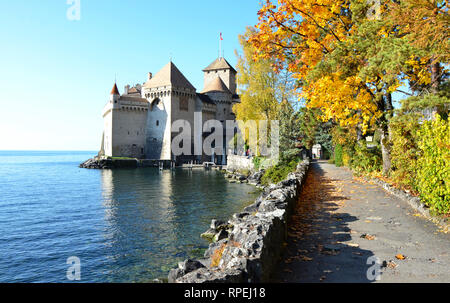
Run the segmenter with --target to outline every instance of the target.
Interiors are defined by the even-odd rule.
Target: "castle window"
[[[156,121],[156,126],[159,126],[159,120]]]
[[[180,97],[179,107],[180,111],[189,111],[189,101],[188,96],[184,95]]]

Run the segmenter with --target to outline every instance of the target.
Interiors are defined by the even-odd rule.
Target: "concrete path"
[[[389,194],[376,185],[360,182],[353,178],[351,172],[345,168],[338,168],[333,165],[321,161],[313,162],[296,209],[290,224],[288,241],[284,255],[273,278],[274,282],[444,282],[450,282],[450,235],[439,231],[437,226],[414,212],[407,203]],[[380,266],[375,263],[375,258],[379,258]],[[378,273],[379,280],[373,280]]]

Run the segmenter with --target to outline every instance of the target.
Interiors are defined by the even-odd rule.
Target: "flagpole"
[[[221,54],[222,44],[222,39],[221,34],[220,32],[219,41],[219,58],[221,58]]]

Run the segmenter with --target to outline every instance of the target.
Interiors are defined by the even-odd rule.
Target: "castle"
[[[223,57],[219,57],[203,70],[204,76],[204,88],[201,93],[197,93],[195,88],[171,61],[166,65],[155,75],[148,73],[148,80],[142,85],[138,84],[132,87],[126,85],[122,96],[115,83],[110,94],[110,100],[103,109],[104,129],[101,147],[99,155],[109,157],[126,157],[142,159],[163,160],[172,160],[180,164],[191,161],[213,161],[220,164],[225,164],[226,156],[214,156],[214,152],[197,154],[175,156],[172,152],[172,139],[177,135],[172,128],[172,122],[181,119],[192,126],[191,149],[193,151],[195,141],[200,142],[209,134],[200,129],[194,131],[194,121],[203,125],[206,121],[214,119],[224,124],[226,120],[235,120],[235,116],[232,110],[233,105],[239,101],[239,97],[236,93],[236,71]]]

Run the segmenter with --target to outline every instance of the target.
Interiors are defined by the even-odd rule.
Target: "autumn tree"
[[[417,82],[425,82],[431,73],[420,66],[411,72],[411,58],[423,60],[423,56],[400,29],[403,25],[396,24],[390,17],[390,0],[380,1],[381,6],[373,8],[373,4],[358,0],[341,1],[289,0],[278,0],[278,6],[267,0],[259,12],[259,22],[256,26],[257,32],[248,40],[257,48],[256,58],[276,58],[275,71],[283,62],[287,65],[302,86],[300,98],[307,100],[308,107],[321,109],[324,121],[331,119],[343,126],[356,129],[363,134],[370,128],[378,128],[382,135],[383,173],[388,173],[390,166],[389,133],[388,123],[392,115],[392,93],[398,89],[403,80],[415,77]]]
[[[294,94],[294,80],[287,69],[281,69],[275,72],[272,67],[274,61],[269,58],[256,61],[252,59],[255,52],[254,46],[247,41],[255,32],[254,28],[248,27],[245,34],[239,36],[240,44],[242,48],[242,53],[238,54],[237,75],[237,81],[241,102],[233,106],[233,111],[236,115],[236,120],[241,120],[245,122],[249,120],[257,121],[268,120],[268,130],[270,133],[270,121],[279,119],[280,105],[281,101],[289,101],[293,100]],[[250,139],[247,131],[245,138],[246,142]]]
[[[415,50],[407,62],[408,69],[405,72],[410,85],[412,96],[403,102],[403,107],[410,110],[414,108],[420,109],[434,107],[443,114],[445,114],[445,105],[450,102],[449,96],[450,92],[448,83],[446,83],[449,77],[447,68],[450,56],[450,17],[448,13],[449,6],[448,1],[440,0],[404,0],[400,1],[392,1],[389,5],[389,18],[395,21],[396,29]]]

